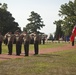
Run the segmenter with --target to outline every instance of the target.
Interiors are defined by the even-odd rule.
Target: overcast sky
[[[45,26],[46,27],[44,27],[39,31],[41,31],[47,34],[52,33],[54,33],[56,29],[56,26],[52,23],[56,20],[59,20],[60,17],[58,15],[60,8],[61,5],[65,3],[68,3],[70,1],[75,1],[73,0],[0,0],[0,3],[6,3],[8,6],[8,11],[10,11],[10,12],[15,19],[16,23],[17,21],[18,23],[22,30],[24,26],[25,27],[27,23],[29,23],[27,19],[27,17],[28,19],[31,12],[32,11],[36,12],[36,13],[40,14],[41,17],[44,22]]]

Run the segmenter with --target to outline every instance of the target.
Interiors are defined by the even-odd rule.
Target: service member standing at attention
[[[19,37],[20,45],[20,55],[21,53],[22,45],[23,41],[23,37],[21,33]]]
[[[16,43],[16,55],[19,56],[20,55],[20,51],[21,47],[20,49],[21,45],[20,47],[21,44],[19,38],[20,38],[20,34],[19,31],[16,31],[14,35],[15,35]]]
[[[39,52],[39,36],[36,31],[35,33],[34,31],[34,50],[35,54],[33,55],[37,55]]]
[[[8,41],[7,43],[8,47],[8,55],[12,55],[12,50],[14,38],[12,32],[8,32],[8,35],[7,33],[6,37]]]
[[[3,37],[0,31],[0,55],[2,52],[2,45]]]
[[[28,31],[24,31],[23,36],[24,46],[25,56],[29,56],[29,49],[30,37],[28,33],[26,32]]]

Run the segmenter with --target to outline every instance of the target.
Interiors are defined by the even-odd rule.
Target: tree
[[[0,2],[0,7],[2,5]]]
[[[38,32],[38,30],[42,30],[40,29],[44,27],[42,26],[45,26],[43,23],[41,16],[33,11],[32,11],[30,16],[28,17],[31,17],[27,19],[30,23],[27,24],[25,28],[25,31],[26,29],[29,33],[34,32]]]
[[[20,30],[21,29],[17,26],[19,26],[17,22],[15,22],[15,18],[13,18],[11,13],[8,11],[7,10],[7,4],[3,4],[2,6],[1,4],[0,11],[0,30],[2,33],[3,34],[4,34],[10,31],[14,32],[15,31],[18,29]]]
[[[74,2],[70,1],[69,2],[69,3],[62,4],[60,9],[59,12],[59,16],[60,16],[62,21],[60,25],[61,25],[61,29],[66,37],[66,35],[70,35],[74,26],[76,25],[76,0]],[[57,22],[60,20],[56,21]],[[56,22],[55,24],[57,24]],[[57,31],[57,30],[56,29],[56,31]]]
[[[54,24],[56,24],[56,31],[54,37],[55,39],[56,37],[56,41],[57,40],[63,36],[64,35],[61,27],[62,21],[63,20],[58,20],[60,21],[55,21]]]
[[[48,40],[53,40],[54,38],[52,34],[50,33]]]
[[[7,10],[7,8],[8,8],[6,3],[4,3],[2,4],[4,5],[0,4],[1,5],[1,9]]]

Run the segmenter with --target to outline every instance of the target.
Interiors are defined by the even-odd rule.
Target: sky
[[[44,21],[45,27],[41,28],[41,30],[40,31],[46,34],[48,34],[52,33],[53,34],[54,33],[56,29],[56,25],[52,23],[55,22],[53,21],[59,20],[60,17],[58,16],[61,5],[69,2],[70,1],[75,1],[73,0],[0,0],[0,3],[3,3],[1,4],[6,3],[8,5],[8,9],[7,9],[12,15],[15,19],[15,22],[19,22],[18,23],[22,30],[23,30],[23,26],[24,27],[30,22],[27,20],[31,14],[31,11],[35,11],[34,12],[39,14],[41,16],[43,23]]]

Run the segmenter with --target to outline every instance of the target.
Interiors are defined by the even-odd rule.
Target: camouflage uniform
[[[16,55],[20,55],[21,48],[21,44],[19,38],[20,40],[20,34],[21,33],[17,32],[13,35],[15,35],[16,43]]]
[[[8,47],[8,55],[12,55],[12,51],[13,43],[14,38],[12,33],[10,31],[6,36],[6,37],[8,41],[7,43]]]
[[[39,35],[36,33],[34,33],[34,49],[35,55],[38,54],[39,50]]]
[[[24,46],[25,56],[28,56],[29,54],[29,48],[30,38],[29,34],[26,33],[28,32],[24,32],[23,35]]]

